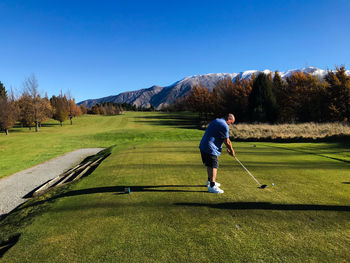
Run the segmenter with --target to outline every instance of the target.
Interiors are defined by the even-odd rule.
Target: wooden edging
[[[94,166],[96,166],[103,158],[104,157],[100,157],[100,158],[86,168],[78,175],[72,180],[75,181],[81,178],[88,170]]]
[[[65,185],[73,181],[75,181],[79,179],[85,175],[88,171],[91,168],[99,164],[105,157],[106,156],[103,156],[93,162],[89,161],[83,164],[80,164],[70,169],[58,176],[54,178],[45,184],[35,191],[32,195],[34,197],[42,194],[50,190],[51,189]]]
[[[70,178],[74,177],[75,174],[79,171],[83,169],[91,163],[91,161],[90,161],[85,164],[81,166],[75,170],[73,171],[69,174],[62,179],[64,180],[62,180],[55,185],[55,186],[59,186],[63,184],[69,180]]]

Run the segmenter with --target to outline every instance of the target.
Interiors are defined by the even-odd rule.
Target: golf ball
[[[273,186],[274,186],[274,183],[270,184]]]

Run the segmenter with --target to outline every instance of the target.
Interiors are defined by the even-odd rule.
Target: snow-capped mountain
[[[158,109],[171,104],[178,98],[185,96],[190,91],[193,86],[201,84],[202,86],[207,88],[211,91],[217,82],[225,78],[231,78],[234,82],[239,73],[241,79],[247,79],[251,78],[253,74],[257,75],[261,73],[270,74],[274,75],[274,72],[266,69],[265,71],[249,70],[238,73],[212,73],[187,77],[169,86],[164,87],[154,86],[147,89],[143,89],[129,92],[125,92],[118,95],[105,97],[97,99],[92,99],[83,101],[77,104],[80,105],[82,104],[88,107],[90,107],[98,103],[108,102],[123,103],[128,103],[143,107],[149,107],[153,105]],[[308,68],[289,70],[285,72],[280,72],[282,79],[284,79],[292,74],[292,73],[301,72],[305,74],[310,74],[322,80],[327,73],[327,70],[323,70],[315,67],[306,67]],[[345,72],[350,76],[350,70]]]

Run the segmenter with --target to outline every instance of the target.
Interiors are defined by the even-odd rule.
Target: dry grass
[[[314,140],[332,138],[343,138],[350,137],[350,125],[342,123],[314,123],[292,124],[281,124],[277,125],[263,124],[246,124],[236,124],[231,127],[230,132],[230,137],[235,139],[248,140],[286,140],[293,139],[291,140],[299,139]]]

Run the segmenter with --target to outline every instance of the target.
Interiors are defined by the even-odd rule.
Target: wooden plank
[[[58,186],[59,186],[65,183],[66,182],[78,172],[83,169],[90,164],[91,164],[91,161],[90,161],[86,163],[82,166],[77,169],[67,176],[61,181],[57,184],[55,185]]]
[[[92,161],[89,161],[84,164],[80,164],[71,169],[68,170],[50,181],[41,187],[33,193],[33,196],[36,196],[42,194],[50,189],[61,186],[67,184],[69,179],[74,178],[70,181],[74,181],[77,180],[83,176],[90,168],[98,164],[104,157],[101,157],[92,163]],[[76,173],[81,172],[78,174]]]
[[[83,169],[85,166],[91,163],[91,161],[88,162],[84,164],[85,165],[80,164],[74,167],[74,169],[70,169],[67,171],[56,177],[45,184],[33,193],[33,196],[36,196],[41,194],[50,188],[51,188],[57,185],[60,185],[62,181],[66,181],[66,179],[64,178],[70,177],[76,173],[76,171]]]
[[[48,182],[38,189],[33,193],[33,196],[36,196],[40,194],[44,191],[51,187],[52,186],[61,179],[63,178],[63,175],[60,175],[56,177]]]
[[[103,159],[103,157],[101,157],[93,163],[78,175],[74,178],[74,181],[77,180],[83,176],[89,169],[97,164],[99,164],[97,163]]]

